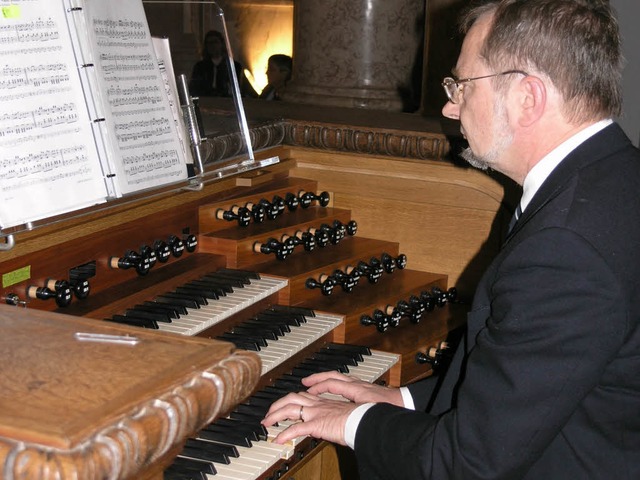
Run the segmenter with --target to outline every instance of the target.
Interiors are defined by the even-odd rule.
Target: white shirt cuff
[[[352,449],[354,449],[356,432],[359,424],[362,418],[369,408],[375,405],[375,403],[367,403],[357,407],[349,416],[346,423],[345,428],[344,438],[347,445]]]
[[[400,387],[400,393],[401,393],[404,405],[404,408],[412,410],[415,410],[415,404],[409,389],[406,387]]]
[[[367,403],[357,407],[348,417],[345,427],[344,439],[347,446],[353,449],[355,448],[355,438],[358,426],[364,415],[375,403]],[[412,410],[415,410],[415,405],[409,389],[405,387],[401,387],[400,390],[405,408]]]

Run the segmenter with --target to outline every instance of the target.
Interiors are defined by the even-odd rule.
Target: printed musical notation
[[[164,117],[160,118],[154,118],[143,120],[137,120],[130,122],[116,124],[115,128],[117,137],[120,143],[124,144],[131,141],[146,140],[167,135],[171,130],[171,119]]]
[[[126,19],[94,18],[93,27],[96,34],[100,39],[98,43],[108,40],[113,45],[115,41],[146,40],[147,36],[146,27],[144,23],[136,20]]]
[[[108,89],[107,94],[108,101],[112,108],[125,106],[154,105],[161,104],[163,100],[162,91],[157,85],[143,86],[136,84],[127,88],[122,88],[119,84]]]
[[[130,54],[101,54],[100,58],[103,74],[107,76],[113,73],[128,72],[150,71],[157,70],[157,64],[154,57],[149,54],[134,55]]]
[[[62,170],[68,170],[67,173],[78,175],[80,170],[66,168],[68,167],[80,167],[87,162],[87,148],[83,145],[77,145],[65,148],[49,149],[38,152],[32,152],[22,155],[16,155],[13,157],[3,158],[0,164],[0,174],[6,179],[22,179],[32,177],[37,173],[47,173]],[[2,187],[3,191],[15,190],[24,186],[19,183],[10,182]],[[49,175],[38,177],[37,182],[42,183],[50,181]]]
[[[0,0],[0,59],[0,189],[0,229],[17,226],[100,203],[127,194],[187,179],[186,152],[179,134],[155,54],[142,3],[137,0],[15,0],[5,9],[7,0]]]
[[[0,141],[6,138],[14,138],[17,136],[27,134],[39,129],[44,129],[60,125],[77,123],[79,117],[76,105],[69,103],[59,105],[54,105],[47,107],[38,107],[32,110],[14,111],[2,114],[0,114]]]
[[[0,70],[0,90],[11,90],[23,87],[32,87],[37,88],[65,84],[69,83],[70,77],[66,64],[58,63],[39,65],[27,66],[6,66]]]
[[[82,90],[64,11],[58,1],[31,0],[15,2],[14,16],[5,17],[0,25],[0,100],[2,104],[0,115],[0,228],[18,225],[77,208],[102,202],[106,197],[104,181]]]
[[[122,165],[116,165],[125,180],[124,193],[128,186],[133,190],[153,186],[186,178],[186,159],[165,90],[164,80],[161,75],[142,4],[128,0],[110,0],[109,5],[105,2],[87,2],[85,5],[96,42],[98,78],[110,108],[106,116],[106,122],[112,124],[113,138],[122,159]],[[167,150],[172,152],[172,161],[167,162]],[[113,12],[118,12],[119,18],[113,18]],[[131,159],[137,159],[134,165]]]
[[[179,164],[180,160],[180,156],[176,150],[162,150],[155,155],[143,154],[124,157],[123,161],[127,173],[128,181],[133,184],[137,184],[144,181],[150,174],[164,176],[166,170],[171,175],[176,175],[175,166]]]
[[[0,45],[22,45],[32,43],[37,43],[60,40],[60,33],[57,23],[50,17],[46,20],[39,18],[35,20],[10,24],[0,24]]]

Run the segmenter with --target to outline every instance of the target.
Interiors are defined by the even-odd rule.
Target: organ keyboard
[[[189,193],[190,201],[162,203],[123,223],[116,214],[109,227],[100,218],[89,221],[88,233],[77,232],[25,256],[18,255],[0,264],[16,281],[2,283],[0,297],[24,300],[33,308],[158,330],[161,334],[210,338],[234,343],[237,349],[253,350],[262,361],[261,377],[252,396],[206,430],[205,438],[191,437],[179,459],[167,470],[166,478],[265,479],[289,475],[287,469],[299,468],[327,446],[312,439],[300,439],[295,445],[277,446],[267,440],[284,424],[258,436],[247,445],[235,445],[238,455],[227,456],[229,464],[208,461],[208,467],[191,458],[223,430],[239,430],[235,417],[247,418],[250,399],[261,398],[264,409],[280,384],[294,388],[293,377],[308,374],[318,368],[336,368],[323,349],[339,349],[335,344],[372,348],[372,352],[356,365],[338,367],[369,382],[381,381],[398,386],[430,374],[429,365],[415,362],[415,355],[444,340],[457,323],[451,320],[450,305],[414,316],[414,322],[402,319],[384,333],[362,324],[360,318],[377,310],[387,311],[435,288],[447,290],[447,275],[398,268],[380,272],[373,282],[363,271],[348,289],[336,286],[330,296],[305,286],[307,279],[329,276],[339,271],[352,273],[356,265],[372,265],[385,257],[401,257],[398,243],[358,235],[347,235],[335,244],[321,240],[311,250],[298,245],[287,255],[267,255],[253,251],[253,244],[294,236],[299,232],[321,232],[324,226],[352,223],[351,211],[322,202],[262,220],[239,223],[216,218],[216,212],[231,210],[234,205],[276,203],[276,197],[287,198],[300,191],[319,192],[316,181],[266,173],[258,182],[246,186],[206,187],[203,193]],[[163,260],[140,270],[114,268],[110,260],[120,252],[136,251],[127,258],[139,258],[171,236],[182,238],[196,234],[198,246],[177,256],[164,252]],[[48,278],[81,280],[91,286],[89,296],[74,298],[70,305],[62,309],[52,302],[25,298],[28,286],[49,284]],[[205,456],[219,455],[208,451]]]
[[[189,293],[187,286],[179,287],[187,290],[183,290],[182,297],[172,297],[170,293],[156,297],[155,302],[166,306],[175,305],[182,298],[192,306],[184,306],[184,313],[178,314],[178,318],[163,322],[157,322],[157,328],[163,331],[191,336],[195,335],[219,323],[237,313],[284,288],[288,283],[286,279],[264,276],[251,279],[245,284],[237,284],[229,287],[232,291],[226,293],[222,292],[217,298],[210,298],[203,302],[188,301]],[[144,307],[150,307],[150,303],[131,310],[120,320],[134,319],[144,311]],[[194,282],[185,285],[196,285],[196,282],[203,282],[202,289],[207,285],[212,289],[216,284],[206,282],[213,277],[204,277]],[[203,295],[192,288],[193,295]]]
[[[305,373],[287,377],[288,381],[278,388],[278,382],[268,391],[259,391],[253,395],[236,410],[228,418],[218,420],[204,430],[194,441],[190,442],[174,463],[165,473],[166,480],[182,480],[202,478],[209,478],[215,480],[254,480],[259,478],[274,479],[291,468],[295,461],[294,456],[306,439],[300,438],[282,445],[275,444],[270,441],[293,422],[285,421],[268,428],[261,427],[260,421],[273,401],[291,391],[303,388],[296,380],[312,372],[302,368]],[[348,351],[348,359],[357,365],[343,365],[349,375],[371,383],[380,378],[397,363],[399,356],[357,347],[352,348],[341,344],[327,347],[324,352],[333,350],[341,355]],[[325,397],[345,401],[342,397],[336,395],[324,394]],[[226,455],[218,454],[225,450]]]

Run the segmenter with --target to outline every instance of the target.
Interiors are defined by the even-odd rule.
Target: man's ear
[[[521,80],[517,88],[519,113],[519,125],[526,127],[530,126],[538,120],[543,114],[547,105],[547,91],[546,86],[542,80],[535,76],[527,76]]]

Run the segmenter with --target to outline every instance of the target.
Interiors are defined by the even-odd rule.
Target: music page
[[[66,15],[62,2],[49,0],[0,0],[0,111],[0,228],[17,226],[105,201],[106,189],[72,47],[67,28]]]
[[[105,97],[101,100],[105,106],[105,124],[119,157],[113,166],[119,187],[124,194],[187,179],[186,157],[177,133],[176,126],[154,50],[142,2],[138,0],[93,0],[84,2],[85,19],[93,53],[100,93]]]

